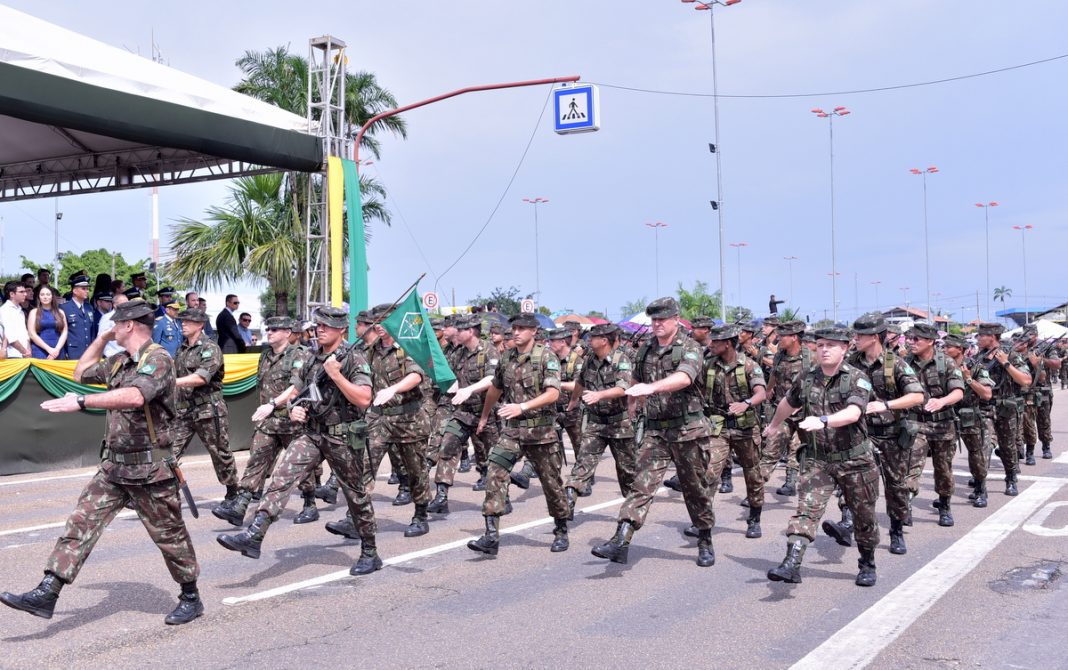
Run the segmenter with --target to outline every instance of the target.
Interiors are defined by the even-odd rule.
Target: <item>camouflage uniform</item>
[[[908,487],[914,496],[918,493],[920,476],[929,450],[933,461],[936,492],[940,499],[947,499],[953,495],[954,481],[952,473],[952,462],[958,443],[954,412],[951,406],[934,413],[922,411],[918,408],[911,413],[911,417],[922,424],[913,446],[909,474],[907,481]],[[905,360],[915,371],[929,398],[941,398],[956,390],[965,391],[963,375],[955,362],[941,351],[936,351],[930,359],[922,361],[913,354]]]
[[[454,408],[449,394],[441,392],[436,386],[432,384],[432,398],[433,408],[431,415],[430,434],[428,438],[427,460],[437,462],[441,456],[441,447],[446,427],[453,414]],[[446,343],[442,350],[449,368],[455,372],[457,368],[455,358],[460,347],[451,343]]]
[[[970,386],[966,383],[964,399],[954,406],[960,425],[960,435],[968,453],[969,468],[975,483],[974,499],[982,491],[985,502],[985,482],[988,475],[988,466],[995,439],[994,417],[995,413],[994,401],[983,401]],[[971,378],[981,385],[993,389],[995,384],[985,366],[979,360],[964,358],[964,365],[970,372]]]
[[[434,480],[436,484],[452,486],[461,453],[466,447],[467,441],[471,438],[486,454],[498,440],[499,435],[495,422],[488,422],[481,434],[475,435],[485,397],[484,393],[471,394],[466,402],[454,408],[443,429],[441,449]],[[487,377],[495,374],[498,364],[498,353],[491,343],[480,340],[476,348],[472,351],[463,346],[458,346],[450,362],[450,367],[456,375],[458,388],[470,386]]]
[[[733,364],[728,365],[719,357],[711,358],[706,367],[706,397],[714,432],[720,432],[719,437],[726,442],[737,462],[741,465],[746,485],[747,497],[750,508],[761,508],[764,501],[764,480],[760,467],[760,427],[755,408],[751,408],[739,416],[731,416],[728,409],[731,402],[745,402],[753,396],[755,388],[766,386],[761,366],[743,354],[738,354]]]
[[[781,457],[785,454],[787,458],[787,471],[798,472],[800,468],[797,457],[798,448],[800,444],[797,425],[800,420],[795,417],[789,417],[776,434],[767,439],[762,452],[760,466],[762,477],[767,482]],[[770,402],[769,407],[773,414],[774,409],[789,390],[801,372],[811,367],[811,354],[803,344],[797,356],[791,356],[781,350],[774,356],[769,379]]]
[[[174,448],[175,457],[181,459],[194,434],[198,436],[210,455],[219,482],[227,487],[228,496],[235,494],[238,482],[234,458],[229,447],[229,428],[228,409],[222,395],[222,382],[224,375],[224,363],[222,351],[217,344],[202,334],[193,345],[183,340],[174,359],[176,378],[195,374],[205,381],[205,385],[189,388],[178,388],[177,393]]]
[[[200,573],[190,536],[182,518],[178,481],[168,463],[175,441],[175,368],[165,349],[148,341],[133,357],[124,351],[89,367],[80,378],[82,384],[105,384],[108,389],[137,388],[145,399],[144,407],[107,411],[103,462],[84,489],[46,565],[46,571],[54,574],[64,583],[72,583],[106,527],[128,500],[132,501],[144,526],[162,554],[173,579],[180,584],[194,582]]]
[[[614,460],[618,484],[622,495],[628,495],[632,487],[636,472],[636,449],[634,441],[634,427],[628,413],[626,397],[600,401],[585,409],[585,426],[582,431],[581,444],[575,453],[575,460],[566,487],[581,492],[592,484],[597,466],[606,448],[610,449]],[[576,393],[584,391],[601,391],[613,388],[628,388],[631,382],[632,366],[630,359],[623,347],[617,347],[604,358],[598,358],[592,350],[586,355],[577,378]]]
[[[1058,358],[1056,350],[1051,347],[1042,347],[1050,349],[1041,357],[1037,358],[1037,366],[1033,361],[1029,361],[1034,369],[1033,374],[1035,378],[1032,386],[1034,403],[1032,412],[1034,417],[1034,429],[1026,443],[1028,462],[1032,461],[1036,443],[1041,442],[1044,452],[1048,452],[1052,439],[1051,415],[1052,401],[1052,377],[1059,372],[1046,364],[1045,359],[1054,359]],[[1037,356],[1037,348],[1033,348],[1032,352]],[[1044,453],[1043,458],[1050,457]]]
[[[574,410],[566,411],[571,399],[571,393],[562,389],[557,403],[558,423],[561,429],[567,434],[577,463],[582,437],[582,409],[577,406]],[[560,360],[560,382],[574,382],[581,374],[584,358],[577,349],[571,349],[566,358]]]
[[[992,359],[993,351],[980,350],[976,358],[987,370],[994,384],[994,427],[997,440],[997,453],[1003,465],[1007,489],[1014,488],[1019,472],[1018,454],[1015,445],[1017,426],[1017,400],[1016,395],[1018,386],[1005,369],[997,361]],[[1013,352],[1009,354],[1008,364],[1024,372],[1029,372],[1029,368],[1021,356]],[[1000,329],[1000,324],[992,324]]]

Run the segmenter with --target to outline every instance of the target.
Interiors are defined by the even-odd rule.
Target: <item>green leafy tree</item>
[[[648,299],[644,296],[636,300],[628,302],[620,307],[620,318],[626,318],[634,314],[644,311],[648,303]]]
[[[66,292],[71,274],[85,270],[93,282],[99,274],[108,274],[114,279],[122,279],[128,287],[131,273],[146,272],[149,279],[148,290],[148,299],[155,299],[158,287],[171,286],[182,293],[186,286],[173,272],[170,266],[162,265],[153,272],[149,258],[128,263],[120,253],[101,248],[77,254],[70,252],[61,252],[58,266],[54,263],[38,263],[23,256],[19,260],[26,271],[35,273],[42,267],[49,270],[52,275],[52,284],[61,292]]]
[[[692,290],[686,290],[680,281],[678,288],[678,298],[681,316],[688,320],[701,316],[706,316],[714,318],[721,318],[722,312],[722,303],[719,291],[709,293],[707,283],[702,281],[696,281]]]
[[[526,299],[532,299],[532,294],[523,295],[516,286],[511,286],[506,289],[501,287],[495,287],[491,293],[486,298],[479,294],[468,302],[473,306],[480,306],[495,305],[497,311],[507,316],[513,316],[521,312],[521,300]]]
[[[731,306],[728,311],[728,321],[732,323],[743,321],[750,321],[753,317],[753,312],[749,308],[741,306]]]
[[[1012,297],[1013,293],[1012,289],[1004,286],[994,288],[993,295],[993,300],[1002,302],[1003,307],[1007,298]]]
[[[812,324],[813,329],[818,329],[834,327],[835,323],[832,319],[821,319]]]
[[[783,310],[779,316],[780,321],[802,320],[802,318],[799,309],[791,307]]]
[[[595,310],[590,310],[585,316],[588,318],[594,318],[607,319],[607,316],[602,312]]]

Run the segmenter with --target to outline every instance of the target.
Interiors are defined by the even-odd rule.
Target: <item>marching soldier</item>
[[[807,468],[800,477],[798,509],[788,524],[787,554],[780,565],[768,571],[768,580],[802,583],[800,568],[807,545],[814,540],[817,526],[836,487],[840,489],[853,513],[856,539],[860,555],[856,580],[857,586],[874,586],[877,578],[874,553],[879,541],[879,530],[875,517],[875,504],[878,497],[879,476],[863,416],[870,400],[871,384],[862,372],[844,361],[851,337],[846,328],[819,329],[816,333],[818,364],[800,376],[778,406],[764,436],[777,432],[787,416],[801,410],[805,415],[798,427],[806,433]]]
[[[558,425],[567,433],[576,462],[579,457],[582,428],[582,410],[576,406],[570,410],[572,394],[575,390],[575,381],[581,373],[583,361],[583,352],[573,346],[581,329],[562,328],[550,332],[548,342],[549,346],[560,362],[561,368],[560,374],[561,388],[560,398],[557,402],[558,418]],[[589,488],[578,491],[582,497],[592,494],[592,479]],[[568,322],[578,326],[577,322]]]
[[[568,508],[561,481],[562,455],[555,430],[556,407],[560,386],[560,362],[549,349],[533,341],[539,324],[533,314],[522,313],[510,319],[515,348],[505,353],[499,361],[485,399],[476,432],[480,434],[489,427],[489,414],[500,399],[505,401],[496,411],[503,423],[499,439],[489,453],[485,500],[482,509],[485,520],[485,534],[467,544],[471,550],[495,556],[499,548],[499,517],[506,512],[509,474],[519,459],[525,456],[531,463],[541,482],[550,514],[555,520],[552,552],[566,551],[569,546],[567,522]]]
[[[172,359],[150,339],[154,320],[152,306],[138,298],[117,306],[113,319],[115,327],[99,336],[83,353],[74,371],[74,379],[80,384],[106,384],[108,391],[86,396],[67,393],[64,397],[43,402],[41,407],[51,412],[72,412],[88,408],[107,409],[103,461],[84,490],[46,564],[45,577],[35,589],[23,594],[0,593],[0,603],[50,620],[62,587],[73,582],[108,524],[130,499],[147,531],[163,555],[167,568],[181,589],[178,606],[165,618],[165,624],[187,624],[205,611],[197,587],[199,568],[190,536],[182,518],[179,490],[181,475],[172,456],[175,377]],[[125,351],[101,361],[104,345],[114,339]]]
[[[801,338],[806,326],[801,320],[781,322],[777,327],[778,333],[778,350],[773,358],[768,381],[768,394],[772,413],[801,373],[812,366],[812,356],[808,348],[802,345]],[[760,464],[761,474],[764,481],[769,481],[772,473],[784,454],[787,458],[785,483],[776,491],[776,495],[791,496],[796,495],[796,487],[799,471],[797,453],[799,445],[797,419],[788,416],[781,429],[765,441]]]
[[[229,423],[228,410],[222,395],[222,382],[224,375],[223,355],[217,344],[203,336],[203,327],[209,317],[200,309],[190,309],[179,314],[184,339],[175,357],[176,382],[178,389],[176,408],[174,451],[176,458],[180,461],[194,434],[198,436],[209,454],[219,482],[226,487],[226,500],[233,500],[237,495],[237,473],[233,456],[229,447]]]
[[[655,299],[645,309],[652,322],[652,338],[641,345],[634,359],[632,385],[626,391],[627,397],[644,400],[646,421],[644,433],[636,455],[637,471],[633,485],[619,511],[616,533],[611,539],[592,549],[593,555],[619,563],[627,563],[632,534],[643,525],[656,492],[670,463],[674,462],[689,515],[698,533],[697,566],[708,567],[716,562],[710,534],[715,520],[707,460],[712,436],[711,424],[703,411],[703,356],[700,346],[680,330],[678,303],[671,297]]]
[[[1034,451],[1037,440],[1042,442],[1042,459],[1049,459],[1053,458],[1050,446],[1052,439],[1051,417],[1053,377],[1059,374],[1061,362],[1056,349],[1051,344],[1037,345],[1038,328],[1030,323],[1024,330],[1029,339],[1028,361],[1033,375],[1038,375],[1032,387],[1034,400],[1033,410],[1034,424],[1033,431],[1024,437],[1031,438],[1027,441],[1026,464],[1035,465]]]
[[[985,508],[988,503],[986,484],[989,460],[995,438],[993,393],[994,383],[987,370],[978,360],[965,358],[966,343],[959,335],[947,335],[944,339],[945,354],[952,358],[962,372],[966,387],[963,400],[955,406],[960,428],[960,436],[966,447],[973,484],[973,491],[969,496],[975,508]]]
[[[986,368],[994,383],[995,429],[997,444],[995,452],[1001,460],[1005,473],[1005,495],[1018,496],[1017,479],[1019,472],[1018,456],[1015,444],[1017,428],[1017,390],[1032,383],[1030,370],[1022,357],[1014,352],[1010,353],[1000,348],[999,339],[1005,328],[999,323],[981,323],[978,328],[978,341],[979,351],[976,357]]]

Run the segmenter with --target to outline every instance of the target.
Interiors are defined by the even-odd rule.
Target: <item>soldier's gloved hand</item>
[[[292,421],[299,423],[304,423],[307,418],[307,409],[301,405],[293,407],[289,410],[289,414]]]
[[[812,431],[821,430],[826,426],[819,417],[813,416],[809,416],[800,422],[799,428],[807,432]]]
[[[258,423],[266,418],[276,410],[274,403],[265,403],[257,408],[255,412],[252,416],[252,422]]]
[[[456,391],[454,396],[452,400],[452,404],[457,405],[461,405],[469,399],[471,395],[471,391],[466,387]]]
[[[380,406],[385,404],[391,400],[396,395],[396,391],[392,387],[388,387],[376,393],[373,403],[376,406]]]

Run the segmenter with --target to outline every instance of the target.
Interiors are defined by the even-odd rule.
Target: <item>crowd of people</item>
[[[349,573],[364,576],[382,568],[372,496],[381,463],[388,457],[397,493],[391,504],[415,506],[405,538],[428,534],[433,520],[447,516],[456,473],[476,469],[486,531],[467,546],[483,555],[499,554],[500,518],[512,512],[511,486],[525,489],[537,477],[554,523],[550,552],[567,552],[577,499],[591,494],[599,461],[609,450],[623,502],[611,537],[591,550],[596,557],[623,564],[662,484],[682,493],[701,568],[714,565],[715,495],[733,491],[733,465],[741,466],[747,512],[745,538],[759,539],[767,485],[780,468],[786,476],[773,495],[798,499],[788,526],[785,558],[767,573],[768,580],[801,583],[804,552],[821,529],[839,544],[859,548],[857,586],[874,586],[880,529],[875,509],[883,486],[892,555],[906,554],[905,528],[911,526],[924,465],[932,459],[938,526],[952,527],[956,491],[951,462],[960,442],[968,453],[970,505],[986,508],[992,455],[1000,461],[1007,496],[1016,496],[1021,468],[1053,457],[1050,418],[1053,379],[1066,383],[1065,341],[1040,342],[1033,326],[1003,344],[1001,324],[981,323],[973,343],[922,322],[896,333],[878,311],[860,316],[853,324],[810,331],[800,320],[721,325],[703,316],[684,329],[673,297],[648,304],[649,330],[630,334],[614,324],[597,324],[584,333],[574,321],[545,332],[532,314],[518,314],[502,324],[478,313],[430,320],[456,382],[441,389],[381,324],[394,307],[384,304],[356,315],[353,343],[348,343],[348,312],[331,306],[316,310],[314,347],[301,343],[302,323],[287,317],[269,317],[258,369],[259,401],[246,469],[239,477],[229,445],[229,416],[221,395],[223,348],[206,335],[207,315],[198,308],[177,312],[183,338],[172,356],[151,335],[159,325],[153,306],[135,297],[114,308],[112,323],[81,354],[74,376],[80,382],[107,383],[107,393],[59,398],[42,405],[51,412],[108,409],[105,457],[47,562],[44,580],[29,593],[0,593],[0,603],[50,619],[62,587],[72,582],[107,523],[123,504],[137,510],[182,592],[167,624],[187,624],[205,611],[195,582],[200,569],[181,513],[179,460],[194,433],[204,442],[226,496],[211,512],[242,531],[218,535],[221,546],[255,560],[293,493],[299,490],[304,502],[294,524],[319,520],[316,500],[345,501],[347,517],[326,523],[327,532],[360,541],[360,554]],[[830,500],[836,499],[842,518],[822,520]],[[575,453],[574,463],[564,465],[565,438]],[[101,362],[110,343],[122,350]],[[239,304],[226,299],[231,316]]]

